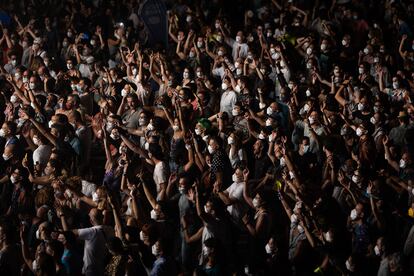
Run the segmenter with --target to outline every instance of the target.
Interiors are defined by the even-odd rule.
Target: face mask
[[[358,68],[358,71],[361,76],[364,72],[364,68]]]
[[[364,108],[364,104],[362,103],[358,103],[357,109],[360,111],[362,111]]]
[[[232,176],[232,180],[233,182],[237,182],[238,179],[236,174],[235,172]]]
[[[18,121],[17,125],[19,128],[23,126],[23,125],[26,121],[26,119],[19,118]]]
[[[236,85],[235,90],[235,92],[240,93],[241,92],[241,88],[240,85]]]
[[[236,41],[237,43],[241,43],[241,36],[236,36]]]
[[[39,240],[41,239],[40,234],[40,232],[38,228],[35,233],[36,239]]]
[[[206,135],[202,137],[202,140],[207,143],[209,138],[209,137],[210,136]]]
[[[69,64],[68,62],[67,67],[67,69],[70,70],[73,68],[73,64]]]
[[[195,57],[195,53],[191,51],[190,50],[189,56],[190,58],[194,58]]]
[[[191,16],[187,16],[186,18],[186,22],[190,23],[192,21],[192,17]]]
[[[403,159],[402,158],[399,162],[399,167],[402,169],[406,168],[406,161]]]
[[[315,120],[313,117],[309,116],[308,119],[310,124],[312,124],[316,121]]]
[[[24,83],[28,83],[29,81],[28,77],[24,76],[23,75],[22,82]]]
[[[144,145],[144,148],[147,152],[149,149],[149,144],[147,141]]]
[[[67,41],[63,41],[62,45],[63,47],[67,47],[68,46],[68,42]]]
[[[140,231],[139,236],[140,236],[140,240],[143,241],[144,241],[144,235],[143,231]]]
[[[158,247],[157,247],[155,243],[152,247],[152,254],[155,256],[159,256],[160,254]]]
[[[381,254],[381,252],[377,244],[374,248],[374,252],[376,256],[380,256]]]
[[[242,70],[241,68],[237,68],[236,70],[236,74],[239,75],[241,75],[243,71]]]
[[[375,117],[372,117],[371,116],[370,121],[374,126],[376,124],[376,120]]]
[[[139,126],[145,126],[147,122],[146,119],[144,119],[140,118],[139,121]]]
[[[279,160],[279,164],[282,168],[283,167],[286,165],[284,157],[281,157]]]
[[[29,87],[31,90],[35,89],[36,85],[35,83],[29,83]]]
[[[349,261],[347,260],[345,264],[346,264],[347,271],[348,270],[352,272],[354,271],[354,267],[352,266],[351,265]]]
[[[92,199],[94,202],[98,202],[99,200],[98,194],[95,192],[92,194]]]
[[[271,107],[269,106],[266,111],[267,115],[270,116],[273,114],[273,111]]]
[[[272,125],[272,121],[269,119],[267,119],[265,123],[266,126],[271,126]]]
[[[399,89],[399,83],[397,82],[393,82],[392,85],[393,85],[393,89]]]
[[[358,137],[362,136],[363,132],[364,131],[360,128],[357,128],[356,130],[356,134]]]
[[[154,125],[153,127],[152,123],[150,123],[147,125],[147,129],[150,131],[154,130]]]
[[[223,91],[227,90],[228,86],[227,84],[223,82],[221,86],[222,90],[225,90]]]
[[[197,43],[197,47],[200,48],[204,47],[203,46],[203,42],[199,41]]]
[[[307,63],[306,66],[307,69],[311,69],[312,67],[312,63]]]
[[[158,216],[155,210],[153,208],[150,213],[150,215],[151,219],[156,220],[158,219]]]
[[[203,256],[204,256],[206,257],[210,255],[211,251],[212,250],[203,244],[202,248],[202,252]]]
[[[324,51],[327,49],[327,45],[325,44],[321,44],[321,50]]]
[[[363,52],[364,52],[365,55],[368,55],[369,53],[369,49],[368,48],[364,48]]]
[[[213,154],[214,152],[214,150],[212,146],[210,145],[208,145],[208,150],[210,154]]]
[[[376,106],[374,106],[373,109],[375,113],[379,112],[380,110],[380,108]]]
[[[12,103],[16,103],[17,99],[17,96],[13,95],[10,97],[10,102]]]
[[[324,238],[327,242],[332,242],[332,237],[330,232],[329,231],[323,234]]]
[[[196,127],[194,131],[196,135],[200,135],[201,134],[201,130],[197,128]]]
[[[18,178],[13,175],[11,175],[10,178],[11,183],[14,184],[18,182],[19,181]]]
[[[36,137],[33,137],[33,142],[37,147],[40,143],[40,139]]]
[[[252,201],[252,203],[254,207],[254,208],[258,208],[259,206],[259,200],[256,198],[255,197]]]
[[[175,125],[172,127],[174,131],[178,131],[179,130],[179,126]]]
[[[115,134],[111,133],[110,136],[113,140],[119,140],[120,137],[119,134]]]
[[[264,134],[260,133],[258,136],[258,139],[263,140],[267,139],[266,138]]]
[[[183,187],[179,187],[179,189],[178,189],[180,194],[184,194],[185,192],[185,188]]]
[[[272,255],[272,250],[269,244],[266,244],[265,249],[266,253],[270,255],[271,253]]]
[[[303,233],[304,232],[304,228],[300,225],[298,225],[297,228],[299,232],[299,233]]]
[[[0,137],[5,137],[6,135],[4,130],[2,129],[0,129]]]
[[[229,136],[231,137],[228,137],[227,141],[229,145],[231,145],[235,142],[234,141],[233,137]]]
[[[128,95],[128,91],[124,89],[122,89],[121,92],[121,96],[124,97]]]
[[[353,220],[357,219],[358,215],[356,209],[353,209],[350,214],[351,221],[352,220]]]
[[[294,86],[294,84],[290,83],[289,82],[288,86],[290,90],[293,90]]]
[[[190,78],[189,77],[189,73],[188,72],[184,72],[183,74],[183,78],[186,79]]]
[[[232,116],[238,116],[239,115],[239,111],[235,109],[233,109],[232,112]]]
[[[311,92],[308,88],[306,91],[306,96],[309,97],[311,96]]]
[[[304,145],[303,148],[303,152],[304,154],[308,152],[309,152],[309,150],[310,146],[308,145]]]
[[[205,205],[204,204],[204,209],[205,213],[208,213],[209,214],[211,210]]]
[[[128,149],[126,146],[120,146],[118,150],[119,150],[120,153],[126,153]],[[117,135],[118,137],[119,140],[119,135]]]
[[[357,184],[360,183],[360,179],[358,175],[353,175],[352,177],[352,181]]]
[[[308,54],[306,55],[311,55],[313,51],[313,49],[311,48],[307,48],[306,53]]]

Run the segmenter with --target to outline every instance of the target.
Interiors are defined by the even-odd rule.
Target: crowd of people
[[[414,28],[414,0],[393,0],[354,1],[350,0],[175,0],[166,0],[168,24],[168,41],[154,44],[139,11],[142,0],[1,0],[0,5],[0,225],[0,275],[320,275],[414,275]]]

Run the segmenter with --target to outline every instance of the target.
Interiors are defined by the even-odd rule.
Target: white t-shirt
[[[82,187],[82,192],[85,196],[90,197],[92,197],[92,195],[95,191],[96,193],[96,185],[93,183],[89,182],[85,180],[83,180],[81,181]]]
[[[237,101],[237,96],[235,92],[233,91],[226,91],[222,94],[220,102],[220,112],[226,112],[231,118],[233,108]]]
[[[238,219],[240,219],[243,212],[242,208],[243,208],[242,204],[241,203],[243,199],[243,182],[234,182],[233,184],[228,187],[225,191],[227,192],[229,197],[232,198],[237,199],[238,201],[227,207],[227,210],[233,218]]]
[[[32,156],[34,164],[38,163],[37,162],[43,167],[45,167],[48,161],[51,154],[51,151],[52,149],[50,145],[40,145],[34,150]]]
[[[106,243],[110,238],[114,236],[112,227],[100,225],[82,229],[78,229],[78,235],[79,239],[85,241],[84,247],[83,266],[82,272],[85,274],[89,272],[88,274],[92,272],[96,275],[102,275],[104,270],[104,260],[107,253]]]

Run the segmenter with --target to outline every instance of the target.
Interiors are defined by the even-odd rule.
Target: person
[[[25,1],[1,0],[0,10],[0,266],[14,275],[18,263],[21,274],[150,275],[354,275],[414,275],[413,257],[414,177],[414,77],[414,1],[299,1],[283,0],[261,1],[160,1],[159,11],[165,11],[164,24],[154,27],[154,20],[145,16],[151,1]],[[19,233],[21,238],[15,242],[10,233]]]

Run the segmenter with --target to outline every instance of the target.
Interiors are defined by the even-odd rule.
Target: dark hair
[[[7,121],[3,123],[6,124],[10,131],[12,135],[16,134],[17,128],[17,126],[15,122],[11,121]]]
[[[163,158],[163,154],[161,146],[157,143],[149,143],[149,151],[153,157],[159,160],[162,160]]]
[[[109,250],[114,252],[116,254],[123,254],[124,252],[124,248],[121,240],[117,237],[113,237],[109,239],[107,243],[107,246]]]

